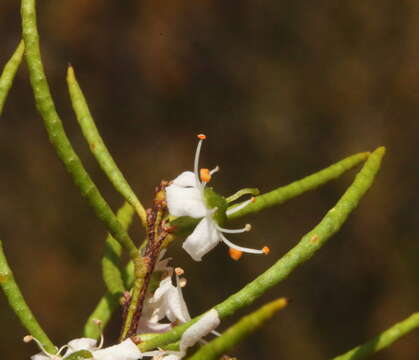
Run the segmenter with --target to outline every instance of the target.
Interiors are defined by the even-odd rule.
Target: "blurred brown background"
[[[130,1],[65,0],[37,2],[43,55],[55,99],[69,135],[88,169],[114,209],[122,203],[89,154],[71,109],[65,83],[66,63],[73,63],[100,130],[124,173],[148,206],[154,186],[162,179],[170,179],[192,166],[197,132],[207,133],[202,162],[209,167],[219,164],[222,169],[213,182],[219,192],[228,195],[242,187],[258,186],[263,192],[303,177],[353,153],[385,145],[389,150],[376,183],[340,232],[316,256],[256,303],[255,307],[279,296],[290,296],[295,302],[260,331],[231,353],[242,359],[325,359],[345,351],[419,309],[418,230],[418,162],[417,157],[419,98],[419,2],[411,0],[355,1],[166,1]],[[75,188],[49,144],[41,120],[34,107],[25,67],[20,70],[0,122],[0,185],[0,235],[20,285],[39,320],[58,345],[79,336],[83,322],[104,290],[100,275],[100,262],[105,230]],[[200,263],[195,263],[178,247],[169,252],[189,275],[185,295],[194,316],[246,284],[288,250],[320,220],[354,178],[354,171],[318,190],[238,224],[251,221],[255,228],[251,233],[230,239],[254,247],[270,244],[270,257],[246,256],[237,264],[229,259],[222,244]],[[20,341],[25,333],[0,295],[0,352],[2,359],[25,359],[37,349]],[[0,66],[12,53],[20,38],[19,0],[1,0],[0,5]],[[384,360],[410,360],[419,358],[419,335],[417,331],[374,358]],[[108,342],[114,341],[119,326],[118,315],[106,332]],[[140,226],[133,226],[132,236],[142,238]]]

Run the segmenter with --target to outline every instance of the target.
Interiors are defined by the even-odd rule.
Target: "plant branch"
[[[24,52],[24,42],[20,41],[19,45],[10,59],[6,64],[0,77],[0,116],[1,116],[6,99],[13,82],[16,73],[22,61],[23,56]]]
[[[26,328],[29,333],[44,345],[46,350],[52,354],[56,353],[56,348],[39,324],[26,302],[14,278],[13,272],[9,266],[4,253],[2,242],[0,240],[0,284],[5,294],[9,304],[19,319],[22,325]]]
[[[186,360],[217,360],[227,351],[261,327],[265,322],[273,317],[276,313],[287,305],[287,300],[284,298],[280,298],[263,306],[256,311],[242,318],[235,324],[226,330],[221,336],[216,338],[203,346],[194,354],[190,357]]]
[[[340,229],[351,212],[355,209],[359,202],[372,184],[376,175],[379,171],[382,159],[385,153],[385,147],[380,147],[371,154],[361,170],[357,175],[354,181],[332,209],[327,213],[316,227],[301,238],[299,243],[267,270],[262,274],[239,291],[231,296],[215,307],[222,319],[231,315],[236,311],[251,304],[264,293],[272,287],[285,279],[291,274],[294,269],[308,260]],[[169,332],[155,336],[138,346],[142,352],[153,348],[177,341],[186,329],[194,323],[200,317],[198,317],[187,323],[178,326]]]
[[[67,73],[67,82],[73,108],[82,131],[91,151],[98,162],[100,166],[116,189],[135,209],[144,227],[146,227],[146,214],[143,206],[128,183],[121,171],[119,169],[104,142],[91,115],[88,105],[81,89],[76,79],[73,67],[69,66]]]
[[[252,213],[256,213],[268,208],[285,203],[285,202],[306,192],[314,189],[328,182],[341,176],[345,172],[351,169],[367,159],[370,153],[366,152],[362,152],[348,157],[320,171],[313,174],[264,194],[256,196],[256,201],[248,205],[241,210],[228,216],[229,220],[238,218]],[[231,209],[240,204],[235,204],[229,209]]]
[[[332,359],[333,360],[356,360],[363,359],[389,346],[402,337],[419,327],[419,311],[410,316],[406,319],[394,325],[380,334],[370,340],[366,343],[356,347],[353,349],[343,354]]]
[[[37,108],[42,117],[51,142],[55,149],[59,157],[72,177],[75,183],[94,210],[98,218],[104,222],[112,236],[125,246],[128,252],[130,257],[134,259],[137,255],[137,249],[134,243],[117,219],[112,210],[104,199],[88,174],[78,156],[75,152],[66,134],[61,120],[55,109],[55,105],[52,98],[42,63],[39,42],[39,36],[36,23],[36,19],[35,0],[22,0],[21,6],[22,24],[22,30],[26,48],[25,55],[28,66],[29,74]]]

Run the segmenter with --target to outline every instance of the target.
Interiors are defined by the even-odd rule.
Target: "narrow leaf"
[[[6,64],[2,73],[0,77],[0,116],[1,116],[6,99],[13,82],[16,73],[22,61],[23,56],[24,52],[24,43],[25,42],[21,41],[18,46],[14,53],[10,59]]]
[[[256,311],[242,318],[227,330],[219,337],[215,339],[203,346],[194,354],[187,360],[217,360],[227,351],[243,340],[262,326],[265,322],[273,317],[276,313],[287,305],[287,301],[285,298],[281,298],[265,305]]]
[[[248,205],[241,210],[228,216],[228,219],[234,219],[248,214],[255,213],[274,206],[279,205],[308,191],[313,190],[326,183],[341,176],[345,172],[351,169],[367,159],[369,154],[368,152],[363,152],[348,157],[320,171],[299,180],[293,182],[285,186],[280,187],[270,192],[257,196],[256,197],[256,201]],[[231,209],[240,204],[238,204],[232,206]]]
[[[82,131],[91,151],[102,169],[117,191],[134,207],[144,226],[146,226],[146,215],[145,210],[132,189],[119,169],[100,135],[95,123],[91,115],[88,105],[81,89],[76,79],[73,67],[69,66],[67,73],[67,82],[73,108]]]
[[[39,37],[36,22],[35,0],[22,0],[21,6],[22,24],[22,30],[26,48],[25,55],[28,66],[29,74],[37,108],[42,117],[51,142],[55,149],[58,156],[64,164],[67,170],[71,175],[75,183],[94,210],[98,218],[105,223],[109,231],[115,239],[125,246],[131,258],[136,258],[138,252],[134,243],[117,219],[112,210],[102,196],[87,172],[78,156],[75,152],[66,134],[61,120],[56,111],[44,70],[41,58],[39,43]]]
[[[43,344],[46,350],[52,354],[56,353],[56,348],[43,330],[25,301],[21,292],[14,278],[13,272],[9,266],[4,253],[2,242],[0,240],[0,285],[7,298],[9,304],[22,324],[30,334]]]
[[[358,346],[344,354],[336,357],[331,360],[356,360],[363,359],[389,346],[402,337],[414,330],[419,328],[419,311],[410,316],[406,319],[394,325],[380,334],[373,338],[365,344]]]

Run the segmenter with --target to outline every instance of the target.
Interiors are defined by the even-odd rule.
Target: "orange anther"
[[[267,246],[264,246],[262,250],[265,255],[269,254],[270,250],[271,249]]]
[[[209,169],[205,168],[201,168],[200,171],[200,177],[202,182],[208,183],[211,179],[211,175]]]
[[[256,201],[256,197],[253,197],[249,200],[253,203],[257,202]]]
[[[207,139],[206,138],[206,135],[204,134],[199,134],[197,135],[198,139],[203,140]]]
[[[242,251],[241,251],[233,248],[229,248],[229,254],[232,259],[236,261],[237,261],[242,257],[243,253]]]
[[[184,274],[184,270],[182,268],[178,267],[176,267],[175,270],[176,275],[180,276]]]

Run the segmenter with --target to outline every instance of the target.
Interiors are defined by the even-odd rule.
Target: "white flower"
[[[103,342],[103,336],[101,339],[100,344],[96,347],[96,340],[89,338],[80,338],[72,340],[66,345],[57,350],[57,354],[51,354],[47,352],[39,341],[31,336],[26,336],[23,341],[27,342],[32,340],[36,341],[42,352],[31,356],[31,360],[60,360],[68,358],[73,353],[83,350],[90,352],[93,360],[136,360],[141,359],[145,356],[154,356],[156,352],[142,353],[131,339],[127,339],[120,343],[106,348],[102,348]],[[64,355],[60,353],[66,348]]]
[[[240,229],[231,230],[220,227],[214,217],[219,208],[208,208],[205,193],[205,186],[210,180],[212,175],[219,170],[218,166],[210,171],[207,169],[199,169],[199,158],[202,145],[205,135],[200,134],[194,162],[194,172],[186,171],[173,180],[172,184],[166,188],[166,198],[169,211],[172,216],[188,216],[194,218],[203,218],[183,243],[183,247],[188,254],[196,261],[201,261],[202,257],[214,248],[219,242],[223,242],[233,250],[238,258],[241,253],[266,254],[270,251],[266,246],[262,249],[254,249],[237,246],[225,237],[223,233],[240,233],[249,231],[251,227],[248,223],[244,228]],[[229,210],[224,213],[229,215],[242,209],[255,199],[253,198]]]
[[[163,351],[153,359],[174,360],[180,360],[186,355],[187,349],[193,346],[204,337],[215,330],[220,323],[220,319],[218,313],[215,309],[212,309],[206,313],[195,323],[188,328],[182,335],[179,347],[180,352]]]
[[[176,286],[173,285],[172,280],[172,276],[173,268],[167,267],[164,269],[169,273],[160,283],[154,294],[145,301],[143,312],[139,324],[137,332],[140,333],[160,333],[168,331],[172,328],[172,323],[185,323],[191,319],[182,292],[182,282],[179,276],[184,272],[179,268],[175,268],[176,276]],[[160,321],[166,317],[171,323],[160,323]]]

